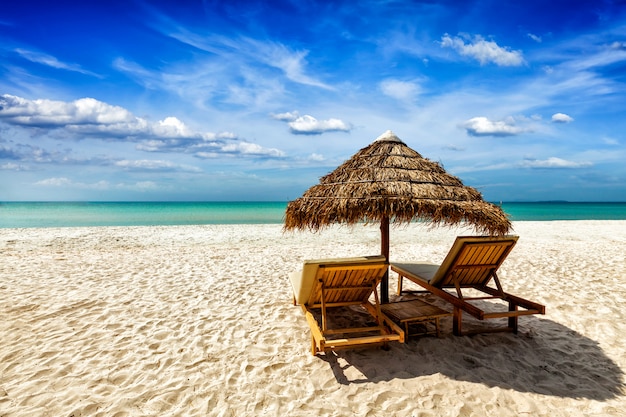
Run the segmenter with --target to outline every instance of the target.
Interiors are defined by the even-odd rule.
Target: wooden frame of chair
[[[453,333],[457,335],[488,332],[510,331],[514,333],[518,333],[518,317],[524,315],[545,314],[545,306],[538,303],[504,292],[497,274],[497,271],[508,255],[517,241],[517,236],[509,236],[501,238],[473,237],[458,237],[445,260],[431,279],[412,272],[410,266],[399,264],[391,264],[391,270],[398,273],[398,294],[403,293],[402,281],[405,277],[453,305]],[[498,328],[483,328],[468,332],[462,332],[462,316],[463,310],[479,320],[499,318],[508,318],[507,326]],[[468,301],[499,299],[508,302],[508,311],[486,312]],[[480,297],[466,297],[463,293],[463,288],[472,288],[488,295]],[[455,295],[445,289],[452,288],[457,291]],[[495,288],[488,285],[492,280],[495,284]]]
[[[315,287],[311,291],[308,301],[301,304],[311,331],[311,351],[314,356],[320,352],[367,345],[385,344],[391,341],[404,342],[404,331],[390,319],[381,312],[377,286],[388,267],[388,263],[384,262],[360,264],[351,262],[342,265],[334,264],[328,265],[320,264],[317,270]],[[361,305],[374,319],[377,325],[362,327],[329,328],[328,323],[329,309],[342,306]],[[375,332],[375,335],[349,337],[350,334]],[[321,326],[314,314],[315,309],[321,310]],[[347,335],[342,338],[328,338],[334,335]],[[374,304],[368,300],[373,293]]]

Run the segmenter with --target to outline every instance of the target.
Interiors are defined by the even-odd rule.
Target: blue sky
[[[388,129],[425,157],[437,161],[491,201],[569,200],[574,201],[626,201],[626,3],[622,0],[558,1],[304,1],[72,1],[36,2],[25,0],[0,4],[0,201],[57,200],[115,201],[126,200],[291,200]]]

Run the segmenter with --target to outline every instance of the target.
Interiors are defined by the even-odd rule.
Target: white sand
[[[283,234],[280,225],[35,229],[0,229],[0,416],[346,416],[351,415],[450,416],[626,416],[625,378],[626,352],[626,221],[577,222],[521,222],[514,225],[520,240],[499,273],[506,291],[546,304],[546,316],[521,317],[519,335],[502,333],[462,337],[452,336],[450,319],[443,322],[443,338],[426,337],[392,345],[388,352],[375,348],[345,351],[314,357],[310,354],[309,328],[299,307],[293,307],[287,273],[300,267],[302,259],[376,254],[380,251],[377,227],[337,227],[319,234],[303,232]],[[457,234],[469,234],[465,229],[427,229],[416,225],[391,230],[391,259],[442,261]],[[391,293],[396,288],[393,274]]]

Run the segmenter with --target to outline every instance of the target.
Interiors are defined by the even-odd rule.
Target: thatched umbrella
[[[408,223],[414,220],[420,220],[430,224],[451,226],[463,223],[471,224],[480,234],[505,235],[511,228],[511,222],[500,207],[484,201],[481,194],[476,189],[463,185],[460,179],[447,173],[439,163],[428,160],[402,142],[393,132],[387,131],[368,146],[362,149],[332,172],[321,178],[320,183],[310,188],[299,198],[288,203],[285,220],[285,230],[308,229],[315,231],[335,223],[380,222],[381,234],[381,253],[389,260],[389,223]],[[383,302],[388,302],[388,276],[381,285],[381,297]]]

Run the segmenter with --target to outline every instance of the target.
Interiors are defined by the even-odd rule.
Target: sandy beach
[[[519,335],[503,333],[453,337],[451,319],[442,320],[443,337],[412,338],[405,344],[393,343],[388,351],[377,348],[346,350],[315,357],[310,354],[309,328],[300,307],[293,307],[288,275],[307,259],[379,254],[379,231],[376,226],[334,227],[320,233],[283,233],[281,225],[250,225],[21,229],[0,229],[0,416],[485,416],[626,416],[625,372],[626,368],[626,221],[514,222],[514,233],[521,238],[498,274],[506,291],[546,305],[546,315],[521,317]],[[457,235],[473,234],[465,228],[433,229],[416,224],[391,228],[391,261],[442,261]],[[390,294],[394,294],[396,275],[390,275]],[[429,295],[430,301],[451,311],[446,304]]]

